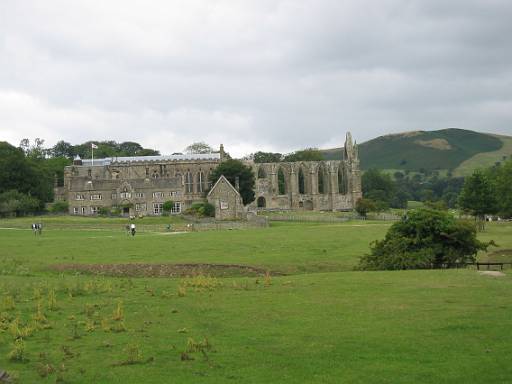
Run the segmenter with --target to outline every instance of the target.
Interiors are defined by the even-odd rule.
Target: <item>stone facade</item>
[[[92,160],[75,159],[74,164],[64,169],[64,186],[55,188],[55,200],[67,200],[69,204],[69,213],[79,215],[96,215],[102,207],[109,210],[113,207],[119,208],[124,214],[133,216],[160,215],[164,201],[172,200],[174,204],[173,213],[180,213],[195,202],[203,201],[208,190],[212,187],[208,182],[210,173],[226,158],[222,144],[219,152],[210,154],[131,157],[120,157]],[[353,210],[356,200],[362,197],[361,188],[361,179],[357,145],[353,144],[348,132],[341,160],[269,163],[258,164],[247,162],[253,169],[256,177],[255,194],[256,199],[246,208],[237,200],[239,196],[238,191],[224,178],[225,182],[213,191],[209,197],[219,208],[219,218],[242,218],[247,210],[263,209],[333,211],[340,210]],[[221,209],[220,203],[225,200],[228,204],[228,209]],[[236,212],[231,211],[236,206]]]
[[[207,199],[209,203],[215,206],[215,218],[218,220],[238,220],[246,218],[246,210],[243,204],[242,197],[236,188],[222,175],[214,185],[207,195]]]
[[[362,197],[361,186],[361,179],[357,145],[353,144],[350,133],[348,133],[343,151],[343,160],[329,161],[309,161],[301,162],[252,164],[253,169],[256,176],[255,201],[250,204],[250,208],[255,209],[307,210],[324,211],[351,210],[355,207],[355,202]]]
[[[124,214],[134,216],[161,215],[163,202],[170,200],[174,202],[173,213],[179,213],[189,207],[195,202],[203,201],[206,192],[211,186],[208,181],[210,173],[223,159],[224,153],[222,147],[220,153],[189,155],[155,156],[98,159],[94,161],[75,159],[74,164],[65,168],[64,173],[64,185],[55,189],[56,200],[67,200],[69,204],[69,213],[79,215],[96,215],[101,208],[105,208],[109,210],[113,207],[119,208]]]

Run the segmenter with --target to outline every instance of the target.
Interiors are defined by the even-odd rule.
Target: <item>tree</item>
[[[376,169],[370,169],[362,175],[361,183],[362,181],[362,191],[364,196],[375,201],[377,205],[384,207],[389,205],[393,197],[395,190],[395,184],[390,176]]]
[[[254,196],[255,177],[251,168],[238,160],[230,159],[223,162],[210,173],[210,183],[213,185],[219,179],[221,175],[224,175],[233,186],[236,186],[236,180],[238,177],[239,183],[239,192],[241,195],[244,205],[246,205],[254,201],[255,195]]]
[[[58,142],[50,149],[50,152],[51,156],[56,157],[63,157],[67,158],[72,159],[74,155],[74,147],[69,143],[62,140]]]
[[[255,163],[271,163],[280,162],[284,156],[280,153],[278,153],[266,152],[259,151],[255,153],[252,156]]]
[[[468,212],[480,221],[479,229],[484,229],[485,217],[486,214],[495,214],[498,210],[498,203],[496,197],[495,190],[490,180],[483,172],[476,170],[473,174],[466,179],[459,198],[459,205],[464,211]]]
[[[357,200],[355,208],[359,215],[363,217],[366,217],[367,213],[376,210],[376,206],[373,200],[364,198],[361,198]]]
[[[321,161],[325,159],[321,151],[316,148],[308,148],[306,149],[300,150],[286,155],[283,159],[284,162],[311,161]]]
[[[163,211],[167,213],[168,214],[170,214],[174,206],[174,202],[170,200],[166,201],[165,201],[162,206]]]
[[[184,149],[185,152],[189,154],[206,154],[214,152],[213,148],[209,145],[203,142],[195,142]]]
[[[476,239],[476,226],[470,222],[457,220],[448,212],[431,209],[419,209],[410,211],[402,220],[392,225],[383,240],[377,240],[371,244],[371,253],[362,257],[359,264],[359,268],[365,270],[392,270],[453,267],[460,263],[474,262],[478,251],[486,249],[495,242],[482,242]]]
[[[512,217],[512,159],[509,159],[505,164],[498,169],[495,173],[494,183],[496,187],[496,194],[500,197],[498,203],[499,214],[503,216],[508,218]]]

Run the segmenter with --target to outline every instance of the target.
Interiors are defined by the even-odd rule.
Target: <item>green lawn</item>
[[[275,383],[504,383],[512,381],[512,366],[508,363],[512,349],[512,274],[497,278],[479,275],[473,270],[374,272],[351,272],[371,240],[383,237],[389,224],[349,222],[337,224],[278,223],[267,229],[193,233],[170,235],[146,232],[130,239],[120,230],[79,230],[53,229],[48,222],[42,237],[35,237],[29,230],[0,228],[0,368],[19,376],[19,382],[120,383]],[[120,278],[56,273],[47,269],[52,263],[189,263],[193,262],[247,264],[289,274],[285,276],[180,279],[158,278]],[[512,224],[492,223],[480,237],[494,240],[501,246],[492,251],[512,249]],[[15,362],[8,359],[16,332],[28,332],[33,334],[24,337],[26,362]],[[0,227],[21,228],[17,220],[0,222]],[[114,316],[119,302],[123,311]],[[57,302],[50,303],[53,291]]]

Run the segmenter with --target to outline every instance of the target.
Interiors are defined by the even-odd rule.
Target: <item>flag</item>
[[[98,149],[98,146],[93,143],[91,143],[91,148],[94,149]]]

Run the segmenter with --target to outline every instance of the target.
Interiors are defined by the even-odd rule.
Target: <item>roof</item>
[[[225,182],[235,193],[237,195],[241,197],[240,193],[239,192],[229,181],[224,175],[221,175],[219,178],[210,190],[208,194],[207,193],[207,198],[213,192],[221,181]]]
[[[155,156],[142,156],[120,157],[111,157],[98,159],[94,159],[94,166],[102,166],[119,163],[144,162],[176,161],[199,160],[220,160],[220,153],[209,153],[207,154],[183,154],[177,155]],[[93,160],[91,159],[82,159],[82,166],[93,166]]]

